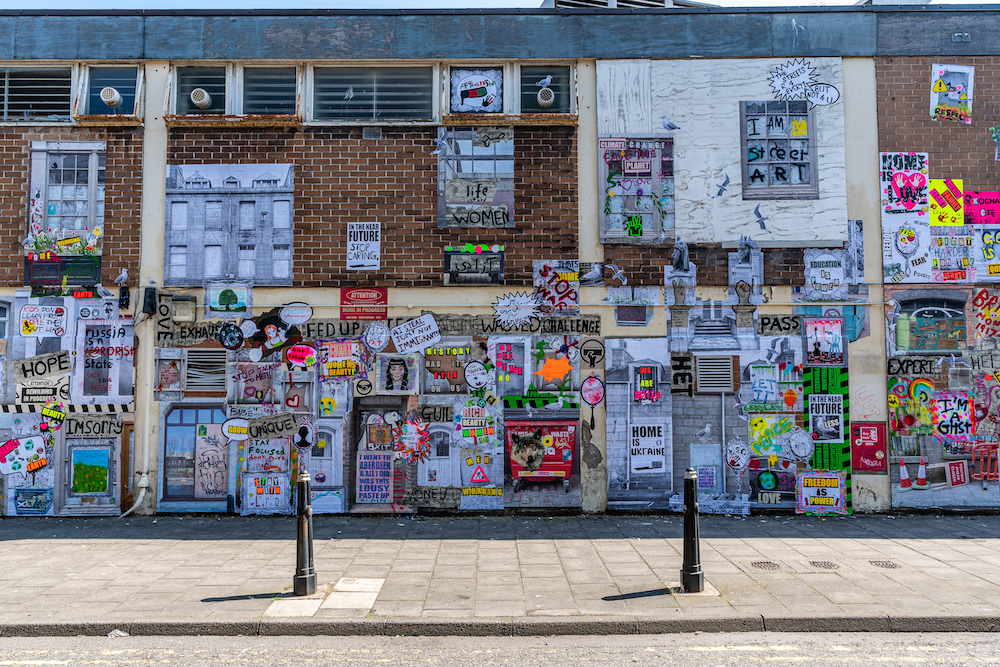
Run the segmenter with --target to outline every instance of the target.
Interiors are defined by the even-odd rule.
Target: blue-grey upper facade
[[[0,12],[0,60],[241,59],[314,60],[475,58],[566,59],[811,56],[982,55],[1000,53],[1000,5],[981,5],[976,8],[911,6],[735,9],[731,8],[677,8],[661,10],[502,10],[424,11],[377,10],[202,12],[188,10],[175,12],[151,11],[120,12],[42,11]],[[970,41],[953,41],[954,33],[971,35]]]

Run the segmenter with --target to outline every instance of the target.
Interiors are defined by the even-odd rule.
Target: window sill
[[[463,113],[461,114],[445,114],[442,123],[447,126],[546,126],[555,125],[576,126],[579,122],[578,114],[504,114],[476,113]]]
[[[82,115],[74,117],[75,124],[79,126],[114,126],[118,127],[143,126],[143,119],[139,116],[130,114],[126,115],[98,115]]]
[[[299,127],[303,125],[302,119],[297,115],[237,115],[215,114],[198,115],[164,114],[165,124],[169,127],[227,127],[231,126],[244,127]]]
[[[742,199],[746,201],[785,200],[820,200],[819,192],[812,190],[808,191],[773,192],[775,191],[748,191],[744,190],[742,194]]]

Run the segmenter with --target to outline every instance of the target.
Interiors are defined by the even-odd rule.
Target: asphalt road
[[[256,667],[299,665],[458,665],[473,667],[554,665],[577,664],[590,667],[640,664],[709,667],[764,664],[783,665],[803,664],[812,667],[855,665],[997,665],[1000,661],[1000,633],[880,634],[766,633],[718,634],[698,633],[681,635],[509,637],[226,637],[0,638],[0,666],[15,665],[168,665],[172,667],[252,665]]]

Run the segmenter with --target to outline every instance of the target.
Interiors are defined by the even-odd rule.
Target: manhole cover
[[[770,561],[751,561],[751,566],[757,569],[764,570],[776,570],[780,569],[780,564]]]
[[[869,563],[877,567],[885,569],[898,569],[902,566],[892,561],[884,560],[871,560]]]
[[[835,563],[828,561],[810,561],[809,564],[814,567],[819,569],[832,570],[839,569],[839,565]]]

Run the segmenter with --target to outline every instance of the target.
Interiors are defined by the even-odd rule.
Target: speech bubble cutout
[[[29,437],[9,440],[0,446],[0,474],[6,475],[15,473],[24,474],[28,472],[27,467],[32,461],[44,459],[44,439],[40,437]]]
[[[840,97],[840,91],[831,84],[819,83],[808,87],[806,91],[806,98],[810,103],[810,109],[818,105],[830,105],[836,103]]]
[[[307,304],[300,302],[296,302],[285,305],[280,311],[279,318],[290,326],[296,326],[304,323],[311,319],[313,312],[312,308]]]
[[[244,441],[248,439],[248,420],[243,418],[233,418],[225,421],[222,426],[223,433],[229,440],[236,441]]]
[[[391,336],[388,326],[382,322],[372,322],[366,329],[364,335],[364,342],[372,351],[377,352],[381,351],[387,346]]]
[[[292,366],[305,368],[317,364],[316,350],[312,346],[301,344],[297,344],[289,347],[285,350],[286,359]]]
[[[248,349],[247,356],[252,362],[259,362],[262,358],[263,354],[263,350],[259,347]]]
[[[256,322],[250,319],[246,319],[241,323],[240,328],[245,338],[249,338],[258,332],[258,328]]]

